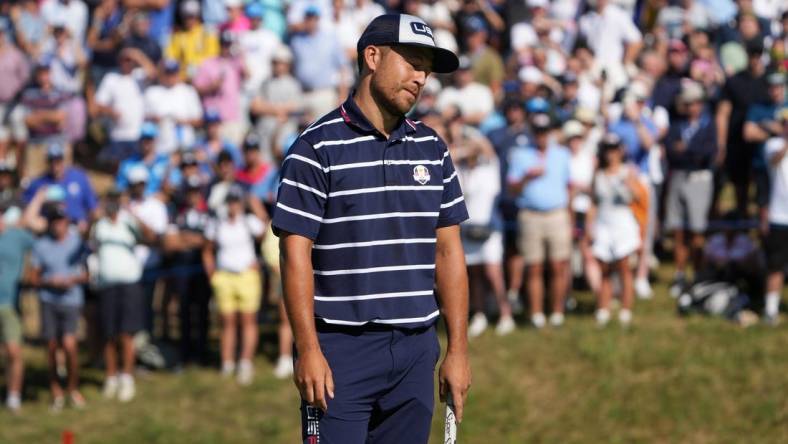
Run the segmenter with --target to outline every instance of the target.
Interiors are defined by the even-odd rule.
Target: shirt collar
[[[382,136],[378,130],[370,123],[356,103],[353,97],[355,92],[354,90],[340,107],[340,113],[345,123],[358,129],[363,132],[376,134]],[[416,124],[405,116],[400,121],[397,127],[391,134],[391,138],[402,138],[409,134],[416,133]]]

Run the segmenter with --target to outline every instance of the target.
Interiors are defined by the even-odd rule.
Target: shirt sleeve
[[[85,206],[85,209],[91,212],[96,209],[98,204],[98,200],[94,190],[88,178],[84,174],[80,174],[80,180],[81,184],[80,189],[82,190],[83,202]],[[89,215],[86,216],[89,218]]]
[[[527,167],[524,156],[521,149],[514,149],[510,151],[509,160],[509,165],[506,178],[508,183],[515,183],[520,181],[526,173],[526,167]]]
[[[437,225],[438,228],[459,224],[469,218],[458,176],[447,148],[443,141],[439,141],[439,146],[443,153],[442,161],[443,183],[443,191]]]
[[[39,246],[40,245],[37,241],[33,246],[30,256],[30,266],[34,269],[41,269],[43,261],[42,260],[42,255]]]
[[[204,234],[205,238],[210,241],[215,241],[217,236],[218,223],[218,219],[211,217],[207,222],[205,227]]]
[[[315,149],[303,139],[299,139],[292,146],[284,162],[276,206],[272,223],[275,235],[280,236],[280,230],[303,236],[313,240],[317,238],[324,213],[329,188],[326,167],[321,161]]]
[[[114,73],[110,73],[105,76],[101,82],[95,95],[95,100],[99,105],[106,106],[110,106],[112,99],[112,83],[114,79]]]

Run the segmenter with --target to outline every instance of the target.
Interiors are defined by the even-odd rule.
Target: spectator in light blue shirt
[[[124,191],[129,187],[128,178],[129,172],[139,165],[143,165],[148,172],[148,179],[145,192],[146,197],[147,196],[160,191],[170,174],[170,162],[168,156],[157,154],[155,150],[155,139],[158,133],[156,125],[148,122],[143,125],[140,143],[141,153],[125,160],[121,162],[116,180],[116,186],[119,191]]]
[[[538,113],[531,117],[530,125],[533,133],[533,146],[513,148],[510,155],[507,184],[519,210],[518,217],[518,249],[524,258],[528,269],[527,278],[530,303],[531,321],[535,328],[543,328],[547,322],[543,308],[544,285],[543,280],[545,259],[549,259],[551,282],[552,311],[549,323],[556,328],[564,323],[564,299],[567,292],[568,274],[568,262],[571,252],[571,234],[572,226],[569,209],[570,160],[571,155],[568,149],[553,142],[551,138],[552,121],[547,114]]]
[[[627,160],[637,166],[642,173],[648,174],[649,149],[656,143],[659,131],[653,119],[644,112],[647,96],[634,92],[628,94],[624,97],[622,115],[620,119],[610,125],[609,130],[619,136],[624,144]]]
[[[305,94],[304,101],[308,110],[317,118],[327,113],[336,107],[340,97],[344,98],[347,94],[346,74],[348,69],[347,59],[335,32],[320,30],[320,12],[315,6],[310,6],[306,9],[303,27],[304,31],[292,36],[290,43],[294,58],[294,74],[297,80],[302,84]]]

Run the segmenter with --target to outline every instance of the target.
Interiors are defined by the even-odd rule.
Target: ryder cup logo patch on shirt
[[[431,46],[435,46],[434,38],[432,29],[422,20],[417,17],[405,14],[400,15],[399,40],[400,43],[416,43]]]
[[[414,180],[422,185],[428,183],[430,179],[430,175],[428,169],[423,165],[418,165],[414,167],[413,176]]]

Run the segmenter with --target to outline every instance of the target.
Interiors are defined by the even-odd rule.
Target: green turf
[[[490,331],[470,344],[474,381],[460,433],[460,442],[489,444],[534,442],[555,443],[768,443],[788,442],[788,355],[785,351],[786,328],[753,327],[745,330],[722,320],[703,318],[679,319],[663,285],[654,301],[638,302],[635,312],[635,325],[625,332],[614,323],[604,330],[597,329],[590,315],[570,316],[564,328],[537,332],[523,328],[501,340]],[[100,398],[101,373],[95,370],[84,370],[84,392],[90,404],[85,411],[66,410],[57,415],[47,412],[48,396],[45,386],[27,387],[23,413],[16,417],[0,411],[0,443],[58,443],[63,429],[73,430],[76,444],[152,443],[299,443],[297,399],[292,383],[277,381],[271,375],[272,365],[262,357],[257,360],[257,380],[249,389],[220,378],[214,369],[189,369],[180,375],[150,374],[138,377],[138,398],[126,406]],[[33,380],[43,381],[44,352],[40,347],[25,350]],[[442,443],[441,415],[436,413],[431,443]]]

